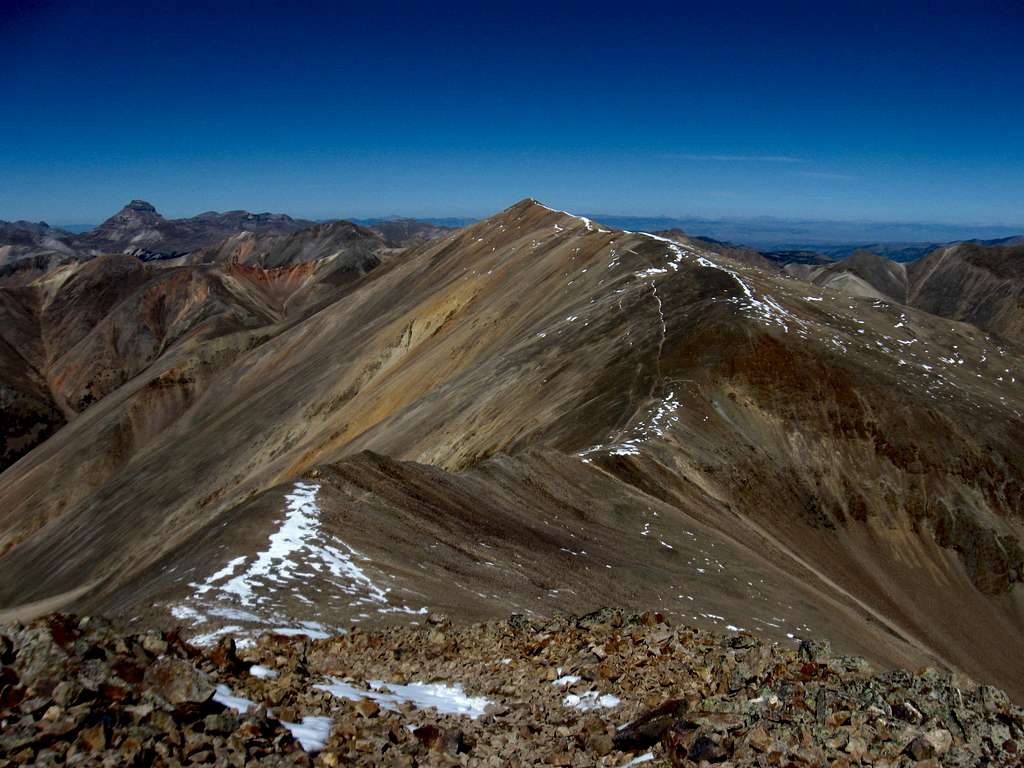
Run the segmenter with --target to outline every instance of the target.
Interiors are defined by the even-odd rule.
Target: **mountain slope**
[[[9,550],[0,560],[0,604],[14,606],[93,585],[78,604],[128,613],[175,610],[205,632],[224,623],[407,621],[424,606],[444,605],[469,617],[497,616],[519,605],[539,614],[592,604],[594,594],[658,595],[666,611],[709,625],[755,626],[783,640],[814,630],[886,663],[945,663],[1024,692],[1024,666],[1006,662],[1003,651],[1023,629],[1021,515],[1024,504],[1024,398],[1019,385],[1020,349],[993,343],[976,328],[884,302],[851,298],[658,236],[612,230],[527,200],[489,219],[386,261],[258,343],[221,352],[212,340],[188,352],[198,385],[172,408],[163,404],[177,389],[183,357],[162,359],[114,391],[5,472],[0,487],[0,530]],[[294,572],[301,578],[276,584],[267,574]],[[324,569],[318,575],[299,564],[313,559]],[[286,568],[289,551],[305,553]]]
[[[1015,340],[1024,340],[1024,245],[988,246],[972,243],[964,243],[937,249],[910,267],[909,303],[928,312],[974,324],[987,331]]]
[[[841,261],[811,269],[801,276],[817,285],[864,298],[882,298],[906,304],[908,292],[908,278],[906,266],[890,259],[867,251],[858,251]]]
[[[1019,341],[1024,338],[1024,245],[995,245],[966,242],[939,247],[908,266],[873,253],[859,252],[839,262],[814,268],[787,264],[787,272],[820,286],[857,296],[880,298],[909,305],[932,314],[972,324],[985,331]]]
[[[38,325],[39,297],[34,290],[22,287],[0,288],[0,418],[0,470],[8,466],[59,429],[66,420],[49,387],[46,375],[46,354]]]
[[[450,234],[458,227],[441,225],[428,220],[408,218],[395,217],[367,220],[365,226],[391,242],[402,245],[410,245],[414,243],[439,238]]]
[[[237,263],[269,269],[330,259],[335,262],[334,272],[373,269],[380,255],[397,252],[398,246],[379,233],[350,222],[340,220],[317,224],[279,214],[252,214],[245,211],[208,212],[186,219],[164,219],[150,203],[135,199],[96,228],[77,236],[50,228],[44,223],[0,222],[0,285],[25,285],[63,264],[87,260],[106,254],[125,254],[145,262],[158,262],[162,267],[217,263]],[[421,233],[413,241],[451,230],[429,226],[425,229],[414,222],[407,230]]]
[[[366,270],[377,264],[377,255],[388,249],[388,244],[381,235],[352,223],[340,220],[321,224],[286,234],[270,234],[260,235],[250,231],[244,231],[206,249],[197,252],[188,259],[193,262],[239,263],[265,267],[279,267],[316,261],[328,258],[340,259],[350,268]]]
[[[722,242],[708,238],[687,236],[681,229],[672,229],[653,233],[657,236],[665,238],[681,244],[690,246],[697,249],[727,257],[731,260],[768,270],[773,270],[777,268],[775,264],[763,254],[753,249]]]
[[[44,222],[37,223],[22,221],[8,222],[0,220],[0,283],[12,283],[11,276],[19,277],[16,273],[20,262],[27,261],[35,262],[28,267],[42,272],[51,265],[56,265],[74,256],[73,235],[51,227]]]
[[[221,265],[151,266],[130,255],[108,255],[60,266],[22,285],[0,286],[0,388],[4,404],[2,469],[53,434],[58,428],[177,348],[194,349],[216,339],[221,347],[240,343],[243,348],[285,326],[287,319],[321,302],[379,263],[373,253],[358,252],[276,269],[232,263]],[[270,250],[273,261],[278,251]]]

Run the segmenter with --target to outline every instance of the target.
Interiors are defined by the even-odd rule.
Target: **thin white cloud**
[[[810,178],[829,180],[852,180],[856,178],[855,176],[840,173],[811,171],[801,171],[796,173],[798,175]]]
[[[806,161],[802,158],[785,155],[746,155],[712,154],[673,153],[660,155],[660,159],[671,160],[727,162],[757,162],[780,163],[802,163]]]

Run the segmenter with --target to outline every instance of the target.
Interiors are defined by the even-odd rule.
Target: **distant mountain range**
[[[431,225],[447,229],[461,228],[477,222],[480,219],[468,217],[406,217],[392,216],[390,217],[376,217],[359,219],[355,218],[350,221],[369,227],[375,227],[381,225],[388,225],[398,222],[417,223],[423,225]]]
[[[321,222],[293,218],[284,214],[235,210],[222,213],[211,211],[187,218],[170,219],[163,217],[150,202],[134,199],[98,226],[75,232],[51,226],[45,222],[0,221],[0,279],[45,272],[69,262],[89,259],[105,254],[125,254],[146,261],[222,262],[231,260],[273,266],[316,260],[342,253],[372,254],[382,249],[405,246],[443,236],[454,230],[449,226],[420,220],[391,218],[369,220],[365,226],[340,219]]]
[[[423,219],[394,217],[389,218],[355,219],[353,223],[358,224],[376,232],[391,242],[404,243],[429,240],[449,234],[456,229],[460,228],[471,222],[471,220],[459,219]]]
[[[1021,228],[1009,226],[782,219],[770,217],[742,218],[627,216],[595,213],[586,216],[615,227],[633,231],[682,231],[693,236],[761,251],[774,261],[842,260],[858,251],[869,251],[899,262],[913,261],[943,245],[959,242],[977,242],[990,245],[1010,245],[1024,241]],[[246,230],[260,234],[284,234],[336,219],[316,220],[295,219],[283,214],[254,214],[244,211],[208,212],[186,219],[163,219],[151,204],[137,199],[99,226],[77,224],[53,228],[43,222],[0,222],[0,247],[11,243],[14,230],[24,230],[18,235],[23,243],[28,238],[47,239],[51,248],[55,240],[70,245],[78,242],[93,248],[112,248],[120,253],[127,243],[157,258],[174,257]],[[414,240],[430,240],[479,221],[469,217],[388,217],[351,218],[347,221],[378,233],[390,242],[404,244]],[[0,251],[0,263],[11,260]]]
[[[76,234],[51,227],[44,222],[0,222],[0,267],[31,258],[40,265],[52,266],[73,259],[88,258],[107,253],[122,253],[136,256],[143,260],[157,260],[181,257],[243,231],[264,235],[284,234],[312,227],[315,222],[295,219],[283,214],[251,213],[245,211],[205,212],[186,219],[168,219],[159,214],[153,205],[143,200],[133,200],[95,228]]]
[[[1024,241],[1023,228],[997,225],[965,225],[918,223],[856,222],[821,220],[792,220],[763,217],[743,219],[696,217],[640,217],[593,213],[586,217],[623,230],[648,232],[681,231],[709,242],[717,242],[761,251],[776,261],[840,260],[858,251],[867,250],[900,262],[914,261],[940,246],[956,242],[977,242],[990,245],[1009,245]],[[468,226],[478,220],[469,218],[394,218],[352,219],[356,223],[384,232],[381,227],[392,226],[395,222],[414,223],[422,227],[436,226],[443,230]]]
[[[615,227],[637,231],[654,231],[678,228],[692,234],[769,250],[809,250],[826,252],[830,249],[852,249],[842,255],[872,244],[898,244],[902,247],[970,240],[993,240],[1021,236],[1021,228],[995,225],[957,225],[916,223],[856,222],[817,220],[792,220],[763,217],[744,219],[720,219],[696,217],[675,218],[665,217],[633,217],[595,214],[591,217]]]

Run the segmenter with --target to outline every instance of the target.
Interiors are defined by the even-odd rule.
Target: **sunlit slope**
[[[991,677],[1006,667],[999,650],[1020,633],[1022,456],[1020,350],[992,340],[976,328],[877,300],[852,298],[655,236],[618,231],[526,200],[488,220],[385,262],[311,316],[205,367],[202,390],[94,484],[77,469],[83,453],[112,463],[118,433],[148,416],[135,395],[110,396],[4,474],[0,497],[3,530],[19,542],[1,560],[0,600],[9,605],[63,593],[90,578],[99,581],[88,604],[130,609],[127,587],[145,573],[153,592],[188,600],[158,576],[174,554],[198,549],[225,523],[246,546],[223,562],[211,557],[192,565],[198,584],[240,556],[253,561],[288,505],[280,492],[258,495],[331,470],[362,451],[474,474],[487,460],[544,450],[563,458],[517,470],[522,485],[560,483],[548,500],[552,512],[601,483],[606,493],[630,500],[617,514],[637,513],[604,531],[617,543],[630,534],[644,547],[642,498],[666,505],[679,517],[665,534],[698,522],[753,573],[803,585],[804,614],[779,618],[807,623],[832,614],[827,631],[886,660],[934,657]],[[374,501],[373,493],[324,502],[342,514],[358,508],[358,543],[385,554],[393,576],[412,567],[412,552],[393,546],[408,530]],[[502,492],[505,504],[454,506],[460,525],[511,527],[519,515],[542,516],[544,505]],[[681,561],[637,578],[636,600],[700,575],[697,564]],[[403,510],[444,475],[415,482],[396,469],[393,504]],[[577,595],[615,583],[609,575],[573,571],[575,560],[564,566]],[[457,601],[469,615],[506,612],[516,597],[490,598],[486,606]],[[702,585],[706,613],[729,592],[730,580]],[[528,538],[530,551],[555,553],[565,541],[539,533]],[[354,616],[323,603],[327,617],[342,624]],[[439,575],[422,603],[443,601]],[[1021,669],[1011,668],[1003,685],[1020,685]],[[257,498],[264,514],[241,514]],[[739,613],[736,595],[719,604]]]

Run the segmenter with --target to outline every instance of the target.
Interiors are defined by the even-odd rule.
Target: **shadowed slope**
[[[906,265],[867,251],[858,251],[841,261],[811,269],[805,278],[817,285],[861,297],[870,298],[882,298],[906,304],[908,292],[908,278]]]
[[[926,311],[974,324],[987,331],[1018,341],[1024,339],[1024,245],[993,246],[965,243],[936,250],[911,266],[909,303]]]
[[[754,549],[699,519],[736,518],[716,503],[695,493],[684,505],[668,504],[595,467],[558,452],[530,450],[513,457],[498,455],[458,474],[365,452],[309,472],[302,481],[273,489],[240,506],[170,554],[106,602],[159,620],[169,610],[208,638],[232,624],[236,632],[256,634],[269,626],[319,626],[323,630],[393,621],[421,621],[424,613],[440,611],[468,619],[493,619],[509,609],[534,617],[558,611],[598,609],[604,600],[617,604],[647,603],[675,620],[714,626],[744,627],[789,645],[808,632],[829,634],[847,647],[867,649],[891,663],[921,664],[929,655],[900,638],[839,590],[824,586],[809,570],[794,568],[766,538]],[[251,555],[268,547],[266,531],[278,537],[279,556],[285,531],[292,531],[291,552],[265,572]],[[228,564],[211,575],[211,564]]]

